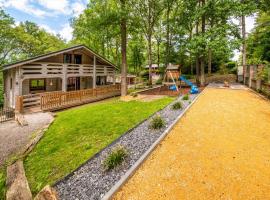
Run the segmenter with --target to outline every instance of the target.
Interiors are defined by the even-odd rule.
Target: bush
[[[179,101],[177,102],[172,105],[172,109],[175,110],[182,109],[182,103]]]
[[[104,166],[106,170],[110,170],[115,168],[117,166],[121,164],[127,156],[128,154],[125,148],[121,146],[116,147],[113,151],[112,149],[111,153],[108,156],[104,161]]]
[[[135,98],[136,97],[139,95],[136,93],[131,93],[131,96]]]
[[[163,77],[159,78],[156,82],[157,85],[161,85],[163,82],[163,78],[161,78]]]
[[[182,100],[186,100],[184,101],[189,100],[189,95],[187,94],[183,96]]]
[[[163,119],[159,116],[154,116],[156,117],[153,117],[150,123],[149,128],[152,129],[160,129],[165,126],[165,123]]]

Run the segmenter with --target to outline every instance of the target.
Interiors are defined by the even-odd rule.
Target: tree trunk
[[[212,50],[210,49],[208,49],[208,75],[211,75],[212,69]]]
[[[204,52],[205,48],[204,46],[203,54],[200,59],[200,85],[203,86],[205,85],[205,65]],[[205,15],[204,13],[202,16],[202,35],[206,34],[205,33],[205,24],[206,20]],[[201,0],[202,4],[202,8],[205,4],[205,0]]]
[[[169,62],[170,52],[170,21],[169,23],[170,13],[171,9],[170,4],[171,3],[167,2],[167,6],[166,19],[167,24],[166,29],[166,51],[165,66],[167,67]]]
[[[121,74],[121,96],[126,96],[127,94],[127,60],[126,56],[127,42],[127,31],[126,22],[126,18],[127,17],[123,16],[121,18],[121,51],[122,57]],[[125,0],[121,0],[121,6],[123,11],[125,11]]]
[[[196,56],[196,82],[198,86],[200,82],[200,78],[199,80],[200,76],[200,60],[198,56]]]
[[[244,14],[241,18],[242,34],[243,43],[242,46],[242,59],[243,71],[244,85],[246,81],[245,81],[246,65],[246,25],[245,18]]]
[[[160,43],[161,42],[157,41],[157,60],[158,70],[160,66]]]
[[[149,71],[149,85],[151,88],[152,84],[152,36],[150,33],[148,36],[148,55]]]
[[[193,74],[193,68],[192,55],[190,50],[190,72],[192,76]],[[189,37],[189,41],[193,40],[192,39],[192,29],[191,29]]]
[[[196,81],[197,85],[198,85],[200,81],[199,82],[200,70],[200,65],[199,56],[197,52],[196,54]],[[196,22],[196,35],[200,34],[199,33],[199,24],[200,23]]]

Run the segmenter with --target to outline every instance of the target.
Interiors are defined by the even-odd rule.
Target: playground
[[[270,195],[270,173],[269,169],[270,145],[270,103],[266,100],[249,90],[206,88],[197,101],[160,144],[136,172],[116,194],[113,199],[194,199],[267,199]]]

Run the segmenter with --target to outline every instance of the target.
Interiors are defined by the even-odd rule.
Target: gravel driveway
[[[48,124],[53,118],[51,114],[49,113],[31,113],[33,114],[29,114],[25,115],[25,118],[28,123],[28,126],[23,126],[18,125],[16,121],[10,121],[0,124],[0,167],[8,157],[17,152],[25,146],[31,138],[32,133],[38,130]]]
[[[270,103],[252,92],[243,90],[219,89],[207,88],[197,101],[186,114],[175,126],[169,134],[153,152],[143,164],[114,197],[113,200],[119,200],[130,199],[135,200],[145,199],[149,200],[178,199],[203,200],[209,199],[222,200],[236,199],[239,200],[263,200],[270,199],[270,108]]]

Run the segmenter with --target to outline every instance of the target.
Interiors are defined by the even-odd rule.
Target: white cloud
[[[57,31],[54,30],[49,26],[45,24],[39,24],[40,27],[44,29],[48,32],[52,34],[57,35]]]
[[[63,15],[72,15],[76,17],[80,15],[82,13],[86,6],[87,2],[83,0],[75,0],[77,1],[69,0],[0,0],[0,7],[9,8],[7,7],[12,8],[26,13],[38,17],[52,16]]]
[[[47,13],[44,11],[40,9],[35,8],[32,4],[31,6],[30,0],[5,0],[7,1],[1,0],[0,5],[3,7],[11,7],[24,12],[30,14],[32,14],[36,16],[41,17],[46,16]]]
[[[64,24],[62,27],[62,29],[63,30],[59,31],[59,33],[63,39],[68,40],[66,41],[70,41],[72,38],[73,32],[73,28],[69,25],[71,24],[66,23],[68,24]]]
[[[65,14],[66,13],[70,13],[69,1],[67,0],[38,0],[37,2],[42,6],[47,9],[53,11],[54,11],[58,14],[61,13]]]
[[[73,11],[73,15],[76,17],[78,17],[84,10],[86,6],[84,5],[86,4],[82,4],[84,3],[77,1],[79,2],[72,3],[71,6]]]

